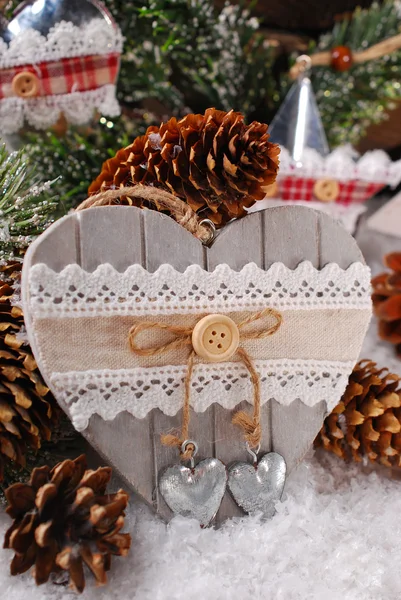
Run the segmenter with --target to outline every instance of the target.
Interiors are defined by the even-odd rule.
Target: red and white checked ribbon
[[[117,52],[106,55],[86,56],[62,59],[54,62],[43,62],[36,65],[31,64],[0,70],[0,99],[13,97],[12,81],[17,74],[23,72],[30,72],[35,74],[38,80],[39,86],[38,96],[52,96],[93,90],[116,82],[119,70],[120,56]]]
[[[385,183],[362,181],[364,180],[356,180],[342,181],[336,180],[339,186],[339,194],[335,201],[337,203],[348,205],[352,203],[363,203],[379,191],[385,187]],[[304,178],[288,176],[284,176],[278,178],[279,197],[283,200],[319,201],[314,192],[314,186],[317,180],[313,178]]]

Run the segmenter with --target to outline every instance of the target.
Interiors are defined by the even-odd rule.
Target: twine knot
[[[185,387],[181,435],[177,436],[170,434],[162,435],[161,440],[164,445],[182,447],[183,443],[189,436],[190,404],[190,388],[196,353],[192,342],[195,326],[189,327],[172,325],[156,321],[138,321],[131,326],[128,337],[130,348],[134,353],[140,356],[154,356],[175,349],[181,349],[189,346],[190,350],[187,362],[187,370],[184,383]],[[243,347],[239,346],[235,351],[246,367],[250,375],[254,393],[253,416],[249,415],[243,411],[236,412],[232,420],[233,424],[238,425],[244,432],[244,436],[251,448],[257,448],[260,444],[262,433],[260,418],[261,395],[260,390],[260,378],[248,353]],[[236,323],[240,336],[240,341],[254,339],[261,339],[276,334],[282,323],[282,316],[280,312],[271,308],[265,308]],[[167,331],[175,336],[171,341],[145,348],[139,345],[136,338],[142,331],[157,329],[161,331]],[[268,317],[272,317],[276,320],[273,325],[262,327],[259,331],[247,330],[245,326]],[[184,452],[181,452],[181,460],[187,460],[191,458],[194,450],[193,444],[187,444]]]

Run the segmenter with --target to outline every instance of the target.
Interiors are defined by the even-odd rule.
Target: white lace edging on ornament
[[[120,108],[116,96],[116,85],[108,84],[93,90],[26,99],[15,97],[0,99],[0,131],[3,135],[13,133],[22,128],[25,120],[36,129],[46,129],[55,123],[62,112],[70,123],[80,125],[89,121],[92,117],[95,110],[109,117],[114,117],[120,115]]]
[[[52,374],[50,381],[56,395],[67,407],[75,428],[81,432],[87,427],[91,416],[96,414],[105,420],[111,420],[124,410],[137,418],[143,418],[156,407],[169,416],[176,415],[183,405],[184,383],[187,367],[183,365],[108,371],[80,371]],[[286,406],[299,399],[306,405],[311,407],[324,400],[329,411],[337,404],[345,388],[355,362],[300,360],[255,360],[254,365],[261,377],[262,405],[272,399]],[[244,399],[252,403],[253,389],[248,371],[242,363],[227,362],[218,364],[195,364],[191,382],[190,402],[195,412],[203,412],[214,403],[231,410]]]
[[[71,22],[61,21],[51,28],[46,37],[36,30],[32,29],[25,30],[18,34],[8,44],[0,38],[0,70],[16,66],[35,63],[55,61],[65,58],[70,58],[79,56],[102,55],[116,52],[121,54],[123,45],[123,37],[117,25],[108,23],[105,19],[96,18],[78,27]]]
[[[138,264],[132,265],[123,273],[118,272],[109,264],[102,264],[93,273],[86,272],[78,264],[70,264],[58,274],[44,264],[37,264],[30,269],[29,280],[30,306],[33,316],[40,318],[57,318],[123,315],[201,314],[207,312],[233,312],[262,309],[268,306],[282,309],[321,309],[332,308],[355,309],[370,309],[370,269],[360,263],[355,263],[345,270],[333,263],[318,271],[310,262],[304,261],[293,271],[281,263],[275,263],[266,272],[253,263],[248,263],[238,273],[225,264],[218,265],[214,271],[209,272],[196,265],[189,266],[183,274],[168,264],[162,265],[152,274]]]
[[[341,181],[358,180],[389,185],[395,188],[401,180],[401,160],[393,162],[387,153],[382,150],[368,151],[361,157],[350,145],[338,147],[327,156],[321,156],[317,151],[310,148],[305,148],[301,166],[296,166],[287,148],[281,147],[280,160],[280,172],[279,177],[291,175],[296,177],[327,178],[333,178]]]

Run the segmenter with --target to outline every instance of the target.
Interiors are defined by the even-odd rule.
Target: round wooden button
[[[12,81],[12,89],[14,94],[22,98],[27,98],[34,97],[38,94],[39,88],[39,80],[35,74],[27,71],[28,72],[21,72],[15,75]]]
[[[313,190],[314,194],[320,201],[325,202],[331,202],[336,200],[339,195],[340,190],[338,182],[336,180],[328,179],[320,179],[315,182]]]
[[[232,319],[225,315],[217,314],[211,314],[201,319],[195,326],[192,335],[192,341],[193,347],[197,355],[210,362],[218,362],[223,361],[231,357],[237,350],[239,343],[239,331],[237,325]]]

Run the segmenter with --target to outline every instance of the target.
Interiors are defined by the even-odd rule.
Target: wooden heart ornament
[[[135,355],[128,344],[128,333],[134,322],[154,320],[159,323],[193,327],[204,315],[221,314],[236,322],[245,315],[271,307],[282,314],[282,324],[274,336],[261,339],[250,338],[242,341],[260,376],[262,409],[262,452],[275,451],[285,458],[288,473],[300,462],[320,428],[327,412],[339,401],[358,356],[370,317],[370,273],[353,238],[328,216],[302,207],[271,208],[225,226],[208,249],[167,215],[132,207],[100,207],[77,212],[59,220],[32,244],[25,258],[22,281],[23,305],[29,339],[42,374],[63,409],[69,414],[74,424],[147,502],[168,519],[172,514],[159,492],[158,479],[167,467],[178,462],[177,450],[160,444],[160,434],[180,428],[188,349],[177,349],[146,356]],[[199,459],[214,457],[227,464],[248,459],[242,432],[231,423],[232,415],[240,408],[250,412],[253,395],[249,373],[240,359],[233,355],[219,363],[197,356],[191,381],[191,412],[190,435],[199,445]],[[218,520],[241,513],[227,492],[217,515]],[[153,331],[151,344],[162,345],[170,339],[168,331]]]

